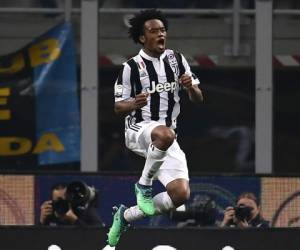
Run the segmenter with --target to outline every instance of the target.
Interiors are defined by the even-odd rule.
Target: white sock
[[[153,201],[156,209],[156,215],[164,213],[174,208],[176,208],[175,207],[170,197],[167,193],[168,192],[162,192],[153,197]],[[125,210],[124,215],[125,220],[129,222],[130,222],[141,219],[147,216],[140,210],[138,206],[136,205],[137,206],[133,206]]]
[[[126,221],[130,223],[130,222],[141,219],[145,217],[145,214],[141,211],[137,205],[135,206],[133,206],[129,208],[124,211],[124,217]]]
[[[159,169],[163,162],[166,155],[166,151],[163,151],[157,148],[152,144],[150,144],[148,150],[147,158],[145,163],[143,171],[138,183],[142,185],[144,185],[151,186],[153,177]]]
[[[156,212],[156,214],[161,214],[169,211],[175,207],[171,199],[171,198],[166,191],[164,192],[159,193],[153,197],[153,201],[155,206]]]

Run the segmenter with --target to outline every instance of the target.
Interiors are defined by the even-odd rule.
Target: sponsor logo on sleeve
[[[114,93],[115,97],[122,97],[123,91],[123,86],[121,85],[116,84],[114,89]]]

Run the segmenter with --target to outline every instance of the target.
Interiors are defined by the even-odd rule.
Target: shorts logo
[[[172,93],[176,90],[177,84],[178,83],[174,82],[168,83],[170,82],[163,83],[159,83],[155,85],[155,81],[152,81],[150,85],[150,88],[147,89],[147,92],[151,94],[157,92],[159,93],[164,92],[168,92],[170,91]]]

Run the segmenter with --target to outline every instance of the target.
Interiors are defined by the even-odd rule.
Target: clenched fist
[[[146,104],[147,106],[147,98],[149,95],[149,93],[141,93],[137,95],[136,96],[134,102],[135,109],[138,109],[144,107]]]
[[[192,87],[192,77],[186,74],[184,74],[180,77],[179,82],[185,89],[188,89]]]

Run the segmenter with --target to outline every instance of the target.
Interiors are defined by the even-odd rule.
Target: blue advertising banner
[[[80,159],[80,130],[78,88],[76,69],[75,50],[71,23],[62,23],[36,39],[22,49],[12,54],[0,57],[0,163],[1,169],[15,169],[19,170],[30,169],[36,169],[41,170],[53,166],[59,166],[59,169],[65,169],[64,164],[78,163]]]
[[[171,214],[155,216],[134,222],[134,226],[141,226],[158,227],[162,226],[167,227],[189,226],[189,224],[183,224],[195,218],[194,224],[206,226],[216,226],[223,218],[223,213],[227,206],[234,206],[237,198],[242,192],[251,192],[260,198],[261,188],[260,178],[256,177],[250,177],[210,176],[202,177],[192,177],[190,181],[191,193],[191,197],[181,210],[185,211],[184,215],[176,216],[176,214]],[[51,186],[61,183],[69,184],[75,181],[81,181],[98,190],[98,194],[97,210],[103,221],[106,225],[110,225],[112,221],[112,207],[116,205],[123,204],[129,207],[136,205],[136,199],[134,191],[134,185],[138,180],[138,176],[119,176],[115,175],[110,176],[88,175],[40,175],[35,178],[36,198],[35,210],[36,222],[39,218],[40,212],[40,207],[43,202],[47,200],[51,200]],[[165,190],[160,181],[154,181],[153,192],[154,195]],[[209,206],[214,202],[213,210]],[[193,213],[197,210],[197,214]]]

